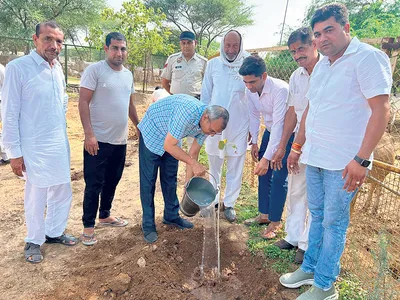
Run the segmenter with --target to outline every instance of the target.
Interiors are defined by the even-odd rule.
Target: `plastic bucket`
[[[201,208],[206,207],[212,204],[218,192],[218,189],[215,189],[213,185],[207,180],[201,177],[194,177],[186,184],[186,190],[183,196],[182,200],[180,204],[180,209],[183,214],[189,217],[193,217],[195,215],[199,212]]]

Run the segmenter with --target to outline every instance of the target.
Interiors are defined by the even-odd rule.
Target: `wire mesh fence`
[[[65,43],[59,57],[59,61],[63,67],[66,83],[70,86],[75,87],[79,86],[81,76],[85,68],[89,65],[105,58],[105,54],[104,49],[80,45]],[[162,55],[149,55],[140,66],[131,66],[127,65],[126,67],[133,71],[135,80],[135,85],[145,91],[148,87],[153,91],[153,87],[159,84],[161,80],[160,76],[167,57]],[[26,39],[0,36],[0,63],[5,65],[10,61],[16,58],[27,54],[36,47],[31,39]]]

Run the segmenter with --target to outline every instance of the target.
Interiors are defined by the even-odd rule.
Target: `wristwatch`
[[[364,167],[368,167],[371,163],[372,162],[366,159],[363,159],[361,158],[356,155],[354,158],[354,160],[360,164],[360,165]]]

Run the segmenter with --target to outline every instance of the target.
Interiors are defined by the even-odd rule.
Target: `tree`
[[[252,25],[253,23],[252,15],[254,6],[246,4],[246,1],[240,0],[144,0],[146,5],[155,9],[160,9],[166,16],[166,21],[180,31],[190,30],[195,34],[199,44],[199,49],[203,49],[202,54],[207,56],[210,48],[215,40],[231,29]]]
[[[106,8],[101,15],[102,22],[97,25],[90,28],[90,32],[87,40],[90,44],[100,48],[103,46],[106,34],[111,31],[118,31],[125,35],[128,45],[128,63],[133,70],[133,66],[143,66],[145,71],[143,83],[145,89],[146,75],[146,70],[149,66],[151,59],[151,55],[171,53],[172,49],[168,43],[168,39],[170,32],[162,23],[166,18],[164,14],[160,11],[152,8],[148,8],[139,0],[131,0],[128,2],[124,2],[121,9],[116,12],[110,8]]]
[[[14,37],[26,38],[30,38],[35,29],[35,25],[40,22],[50,20],[55,20],[61,25],[65,32],[67,37],[73,41],[77,39],[77,35],[78,31],[84,29],[89,25],[93,23],[99,18],[101,10],[105,7],[105,0],[14,0],[0,0],[0,29],[3,35]]]
[[[400,36],[400,0],[387,1],[379,0],[366,0],[362,1],[356,0],[341,0],[340,2],[345,4],[349,11],[350,26],[352,35],[358,36],[360,38],[370,38],[393,37]],[[313,14],[318,7],[331,2],[330,0],[313,0],[307,10],[305,18],[303,22],[304,25],[309,25]]]

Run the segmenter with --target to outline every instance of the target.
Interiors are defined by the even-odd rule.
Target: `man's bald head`
[[[223,43],[224,41],[224,52],[227,59],[231,62],[235,60],[241,49],[240,50],[241,44],[241,36],[239,32],[235,30],[231,30],[226,34]]]

